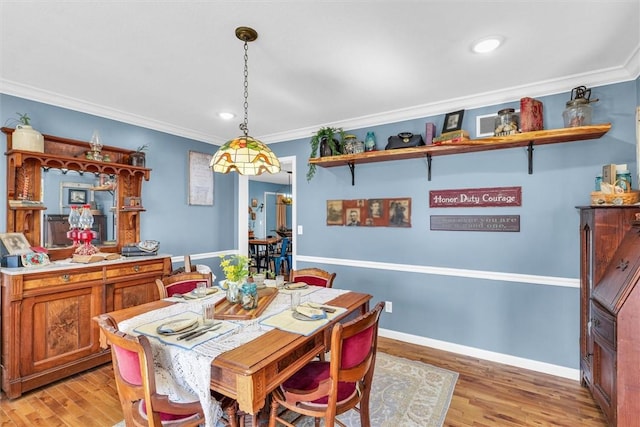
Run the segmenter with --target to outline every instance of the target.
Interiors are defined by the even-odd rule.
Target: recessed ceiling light
[[[218,115],[221,119],[226,120],[230,120],[234,118],[235,116],[235,114],[227,112],[220,112]]]
[[[484,38],[476,42],[472,46],[472,51],[476,53],[487,53],[492,51],[498,48],[503,42],[503,38],[498,36],[494,36],[490,37]]]

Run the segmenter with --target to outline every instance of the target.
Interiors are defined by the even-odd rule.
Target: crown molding
[[[470,109],[510,102],[520,99],[525,94],[532,97],[543,96],[564,92],[569,88],[579,85],[594,87],[623,82],[635,79],[640,75],[640,45],[630,56],[624,65],[587,73],[576,74],[558,79],[549,80],[488,92],[431,103],[328,123],[320,124],[304,128],[257,136],[261,141],[267,144],[309,138],[320,126],[340,127],[346,130],[364,128],[440,115],[461,108]],[[0,78],[0,93],[2,93],[98,116],[214,145],[222,145],[225,141],[197,131],[118,110]]]

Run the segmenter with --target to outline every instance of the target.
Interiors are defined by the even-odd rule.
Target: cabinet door
[[[89,282],[85,285],[77,289],[33,296],[23,300],[20,314],[20,340],[21,350],[20,375],[24,376],[45,371],[99,352],[99,330],[92,318],[101,313],[102,299],[102,282]]]

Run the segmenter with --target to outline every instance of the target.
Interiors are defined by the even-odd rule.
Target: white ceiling
[[[106,1],[0,0],[0,90],[5,93],[78,110],[219,145],[240,133],[238,126],[243,116],[243,45],[235,36],[236,26],[251,26],[259,32],[258,40],[249,44],[249,134],[267,143],[308,137],[320,126],[362,127],[437,114],[550,93],[567,92],[578,85],[594,86],[633,79],[640,75],[640,0],[419,1],[240,0],[230,1]],[[493,54],[482,56],[469,51],[472,41],[490,35],[503,35],[506,43]],[[237,113],[236,119],[226,123],[216,116],[221,110]]]

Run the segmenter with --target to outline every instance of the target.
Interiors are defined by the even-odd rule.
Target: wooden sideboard
[[[27,391],[110,361],[111,357],[109,351],[100,347],[98,326],[91,319],[97,315],[149,302],[159,298],[154,279],[166,277],[171,272],[171,258],[166,256],[132,258],[88,264],[54,263],[49,267],[1,269],[1,297],[2,338],[1,357],[2,389],[9,398],[15,398]]]
[[[580,357],[581,383],[589,389],[611,425],[628,426],[640,426],[640,418],[636,417],[640,409],[640,338],[637,333],[640,322],[640,285],[635,285],[640,276],[640,235],[637,227],[632,228],[636,214],[640,214],[640,206],[621,206],[617,207],[581,207],[581,280]]]

